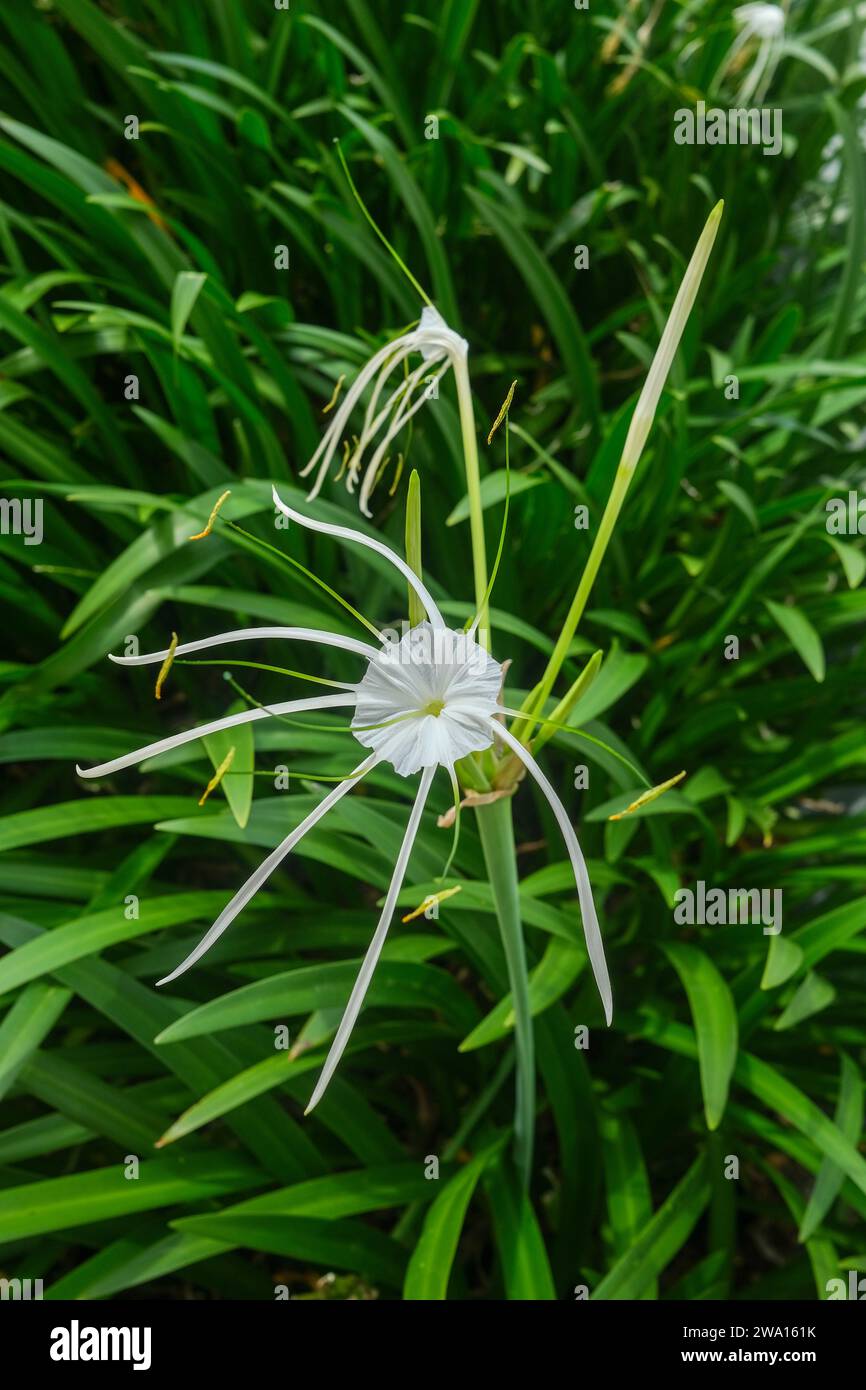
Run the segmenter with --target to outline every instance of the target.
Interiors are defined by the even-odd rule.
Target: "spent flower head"
[[[346,440],[351,417],[370,387],[361,433],[354,438],[341,469],[349,492],[353,494],[360,478],[359,508],[369,517],[369,499],[392,446],[402,430],[438,388],[438,383],[448,370],[466,362],[468,342],[449,327],[433,304],[424,306],[418,325],[380,348],[361,369],[339,405],[314,454],[301,471],[302,478],[317,470],[309,499],[317,497],[342,442]],[[410,366],[410,359],[420,356],[420,363]]]
[[[761,102],[766,94],[781,56],[786,20],[785,10],[779,5],[755,0],[734,8],[733,17],[739,31],[722,65],[724,71],[734,72],[739,70],[747,59],[750,45],[755,49],[754,57],[737,94],[738,105],[745,105],[754,97]]]

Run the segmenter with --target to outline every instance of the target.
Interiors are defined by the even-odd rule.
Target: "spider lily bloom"
[[[753,0],[734,9],[733,16],[740,31],[731,47],[723,64],[724,70],[732,70],[742,64],[741,53],[752,40],[757,40],[757,52],[753,63],[737,95],[737,104],[747,104],[757,92],[758,100],[762,100],[772,79],[780,58],[785,26],[785,11],[780,5]]]
[[[445,768],[455,786],[454,763],[471,753],[485,751],[498,739],[506,743],[541,788],[561,829],[574,872],[589,957],[609,1024],[612,1016],[612,997],[601,936],[585,861],[563,805],[529,751],[498,721],[503,668],[474,638],[475,627],[468,632],[448,628],[430,592],[403,559],[382,542],[350,528],[319,522],[286,506],[273,489],[274,505],[292,521],[322,534],[370,548],[389,559],[413,589],[428,616],[396,641],[383,640],[381,648],[331,632],[289,627],[262,627],[233,631],[176,646],[175,655],[233,642],[262,638],[293,640],[343,648],[367,663],[361,679],[337,693],[257,707],[163,739],[79,774],[85,777],[102,777],[217,731],[275,715],[352,707],[351,732],[369,755],[273,850],[233,897],[191,953],[159,985],[175,980],[203,956],[300,840],[367,773],[379,763],[389,763],[401,777],[420,773],[420,782],[379,920],[307,1111],[320,1100],[346,1046],[361,1009],[387,934],[436,769]],[[166,651],[112,660],[131,667],[162,662]]]
[[[422,311],[418,327],[398,337],[375,353],[361,370],[340,405],[313,456],[301,471],[302,478],[318,467],[315,481],[309,495],[310,501],[317,496],[327,475],[337,448],[346,435],[351,415],[368,386],[373,385],[360,434],[347,460],[346,487],[353,494],[369,446],[380,435],[379,443],[366,465],[359,500],[361,511],[370,516],[368,502],[389,447],[396,436],[432,394],[448,369],[466,361],[468,343],[449,327],[434,306],[428,305]],[[393,375],[414,354],[421,354],[421,364],[405,374],[395,385]],[[380,401],[387,386],[389,390],[381,407]]]

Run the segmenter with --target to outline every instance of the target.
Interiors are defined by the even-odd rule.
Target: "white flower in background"
[[[779,5],[754,1],[734,8],[733,17],[740,31],[729,51],[723,67],[728,70],[750,42],[757,41],[757,51],[751,67],[737,95],[738,104],[746,104],[755,96],[762,100],[772,80],[781,55],[786,19],[785,10]]]
[[[390,342],[374,354],[358,374],[341,403],[313,456],[301,471],[302,478],[318,468],[309,499],[317,496],[328,473],[338,447],[346,437],[351,415],[368,387],[373,384],[360,435],[356,439],[345,464],[347,490],[353,493],[364,464],[364,455],[377,437],[380,441],[366,464],[359,499],[360,509],[369,516],[369,499],[392,441],[438,387],[438,383],[450,367],[466,361],[468,343],[449,327],[434,306],[428,305],[423,309],[418,327]],[[414,354],[421,354],[421,363],[410,371],[407,360]],[[402,365],[405,369],[399,379],[394,376]],[[387,385],[389,390],[382,405],[379,404]]]
[[[445,768],[455,786],[454,764],[469,753],[484,751],[498,738],[518,757],[544,794],[561,829],[574,873],[589,958],[609,1024],[612,1016],[612,997],[601,935],[584,858],[562,802],[528,750],[495,717],[504,713],[517,714],[498,703],[503,667],[474,640],[475,625],[467,632],[449,629],[429,591],[408,565],[384,543],[350,528],[318,522],[284,505],[274,488],[274,503],[291,521],[320,533],[365,546],[388,558],[416,592],[428,619],[408,631],[399,642],[385,642],[382,648],[335,633],[297,627],[262,627],[231,631],[175,647],[175,656],[227,643],[261,638],[293,640],[343,648],[367,662],[362,678],[341,692],[254,708],[157,741],[99,766],[77,770],[82,777],[103,777],[220,730],[282,714],[353,708],[352,731],[359,744],[373,751],[274,849],[233,897],[191,953],[159,985],[175,980],[203,956],[300,840],[373,766],[386,761],[402,776],[421,773],[420,783],[380,917],[307,1111],[320,1100],[348,1042],[383,947],[436,768]],[[136,657],[111,657],[119,665],[134,666],[164,662],[167,650]]]

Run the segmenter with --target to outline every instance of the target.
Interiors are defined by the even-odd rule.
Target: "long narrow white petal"
[[[611,985],[605,959],[603,942],[594,904],[588,872],[578,840],[561,800],[529,751],[498,720],[490,719],[490,725],[497,737],[506,743],[534,778],[549,803],[563,835],[575,875],[586,943],[590,962],[603,1005],[607,1024],[611,1024],[613,1011]]]
[[[405,561],[388,546],[374,538],[350,528],[318,521],[288,507],[280,498],[274,486],[272,492],[274,503],[281,512],[302,526],[314,531],[340,539],[352,541],[372,550],[388,559],[412,587],[423,605],[433,626],[443,628],[447,625],[427,588]]]
[[[385,404],[373,420],[365,421],[365,429],[361,436],[358,452],[378,433],[391,413],[400,403],[402,398],[410,397],[419,381],[425,374],[429,374],[432,366],[441,362],[443,354],[437,352],[429,360],[425,360],[402,380],[388,398]],[[377,393],[381,388],[380,384],[384,381],[385,376],[383,372],[377,385]],[[371,407],[378,401],[378,393],[371,398]],[[389,364],[388,373],[392,370]]]
[[[277,626],[267,627],[263,626],[229,631],[179,645],[175,649],[175,656],[206,649],[214,646],[248,640],[269,639],[285,639],[318,643],[347,650],[370,660],[378,654],[378,649],[360,640],[326,631],[300,627]],[[133,667],[159,663],[167,657],[169,648],[161,651],[132,657],[108,655],[110,660],[119,665]]]
[[[350,458],[348,476],[346,482],[348,491],[352,493],[360,471],[364,453],[389,418],[396,419],[399,412],[407,407],[421,378],[430,371],[430,364],[423,360],[420,365],[403,379],[388,398],[385,404],[373,420],[365,419],[365,426],[357,445]],[[430,360],[436,364],[442,360],[442,353],[438,353]]]
[[[375,765],[377,758],[375,754],[362,762],[351,776],[332,789],[305,819],[267,857],[238,891],[191,953],[169,975],[158,981],[157,985],[167,984],[185,972],[201,958],[227,928],[289,852],[296,846],[303,837],[367,771]]]
[[[370,382],[381,370],[387,372],[395,356],[401,358],[415,349],[416,333],[410,333],[397,338],[377,351],[361,370],[344,397],[313,456],[301,471],[300,477],[306,476],[319,462],[319,468],[315,482],[309,495],[311,499],[317,495],[326,477],[337,446],[346,433],[352,413]]]
[[[404,346],[382,369],[379,373],[368,403],[359,442],[359,448],[363,448],[367,440],[377,431],[392,405],[395,397],[399,396],[406,387],[407,377],[398,385],[382,411],[376,414],[379,399],[386,384],[396,368],[410,356],[411,350]]]
[[[321,1099],[340,1060],[362,1006],[386,938],[413,845],[435,771],[435,767],[424,769],[415,802],[409,820],[380,918],[357,978],[335,1037],[305,1113],[309,1113]]]
[[[401,349],[404,344],[404,338],[398,338],[380,349],[363,365],[339,405],[314,453],[301,471],[299,476],[305,476],[313,469],[332,439],[337,442],[343,434],[350,416],[359,398],[368,384],[387,361],[390,354]]]
[[[428,398],[428,391],[424,391],[418,399],[411,403],[408,395],[403,399],[367,468],[359,500],[360,508],[366,515],[370,515],[367,504],[378,474],[380,464],[391,442],[404,426],[425,403]],[[438,382],[448,369],[448,362],[433,377],[434,384]],[[425,363],[424,370],[429,364]]]
[[[356,696],[354,692],[347,692],[277,703],[266,707],[246,710],[157,741],[110,761],[88,769],[76,767],[78,775],[85,778],[95,778],[119,771],[174,748],[220,731],[242,724],[278,715],[330,709],[356,705]]]

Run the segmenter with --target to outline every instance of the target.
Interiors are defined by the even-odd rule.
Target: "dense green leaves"
[[[185,6],[57,1],[0,11],[0,593],[7,637],[0,665],[0,1271],[44,1270],[47,1298],[270,1296],[288,1278],[293,1297],[468,1299],[801,1297],[841,1267],[863,1267],[866,873],[862,451],[866,377],[866,189],[857,117],[864,62],[837,0],[787,7],[784,55],[761,98],[785,110],[784,151],[676,143],[671,98],[733,106],[759,55],[720,0],[653,10],[599,0],[585,14],[557,1],[419,0],[406,14],[379,0]],[[588,969],[573,875],[556,821],[527,776],[479,817],[464,806],[445,899],[425,917],[401,921],[439,891],[452,843],[448,778],[435,779],[378,972],[330,1093],[310,1116],[302,1115],[369,941],[406,824],[415,783],[380,767],[296,848],[193,972],[157,990],[261,861],[359,759],[344,716],[242,725],[93,783],[75,772],[254,702],[268,705],[359,678],[355,655],[277,640],[227,644],[174,667],[157,702],[153,669],[121,669],[105,658],[263,623],[368,635],[312,574],[383,627],[406,618],[406,582],[380,555],[274,524],[272,480],[293,506],[307,506],[304,467],[362,364],[419,316],[422,302],[353,199],[334,141],[374,219],[451,325],[468,339],[488,554],[495,553],[506,490],[504,432],[483,443],[511,381],[509,527],[490,612],[510,705],[538,683],[593,544],[648,363],[706,212],[724,197],[722,229],[642,459],[547,712],[593,660],[600,669],[557,729],[548,724],[535,749],[581,838],[612,975],[615,1018],[606,1030]],[[410,555],[455,627],[474,615],[469,496],[451,374],[383,454],[370,517],[361,517],[341,441],[317,514],[404,545],[408,477],[421,480]],[[678,890],[750,894],[746,916],[677,916]],[[537,1083],[522,1092],[521,1152],[536,1152],[525,1188],[513,1164],[515,1054]],[[682,784],[632,811],[637,796],[683,770]],[[212,533],[193,542],[226,490]],[[344,433],[360,434],[367,394]],[[40,543],[22,524],[39,506]],[[496,914],[507,907],[507,957]],[[773,1254],[752,1233],[773,1229]]]

